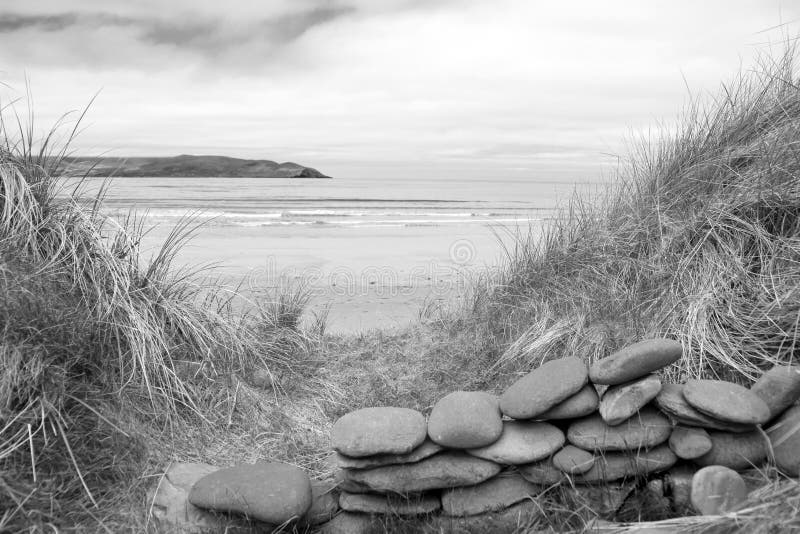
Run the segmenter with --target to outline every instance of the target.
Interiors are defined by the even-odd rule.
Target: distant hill
[[[220,156],[206,156],[180,155],[172,157],[84,158],[80,157],[66,158],[64,172],[71,175],[130,177],[243,177],[266,178],[331,178],[314,169],[290,162],[280,163],[268,160],[251,160]]]

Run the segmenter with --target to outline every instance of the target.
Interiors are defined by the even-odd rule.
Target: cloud
[[[48,15],[30,15],[15,13],[0,13],[0,33],[8,33],[31,28],[47,32],[51,32],[60,31],[75,25],[78,21],[78,15],[75,13],[64,13]]]

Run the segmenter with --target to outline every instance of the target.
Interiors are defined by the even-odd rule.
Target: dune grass
[[[720,377],[746,384],[774,363],[797,362],[800,307],[800,96],[793,48],[778,59],[767,57],[726,86],[716,98],[698,98],[689,105],[677,128],[666,127],[654,138],[632,144],[630,156],[610,189],[598,198],[574,198],[536,239],[521,239],[501,272],[474,285],[461,307],[432,314],[401,332],[376,331],[345,337],[324,335],[324,316],[310,330],[299,327],[303,292],[264,294],[243,314],[239,293],[172,266],[176,252],[191,232],[191,221],[177,229],[153,258],[143,258],[139,246],[143,224],[135,215],[121,223],[104,215],[101,198],[84,199],[79,182],[68,192],[59,178],[59,160],[68,153],[50,137],[36,141],[32,124],[0,131],[0,323],[0,530],[45,530],[48,525],[92,531],[142,530],[147,527],[145,491],[171,461],[193,460],[223,465],[266,458],[293,462],[320,478],[331,477],[327,435],[332,422],[347,411],[363,406],[398,405],[427,410],[440,397],[456,389],[499,390],[543,360],[569,354],[593,360],[644,336],[668,336],[683,341],[687,357],[667,371],[667,378]],[[670,519],[657,525],[694,532],[757,531],[800,526],[798,482],[767,475],[743,511],[726,517]],[[550,515],[534,527],[587,529],[587,518],[574,516],[580,504],[555,501]]]

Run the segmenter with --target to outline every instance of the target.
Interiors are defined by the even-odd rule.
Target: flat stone
[[[561,448],[566,440],[562,431],[549,423],[529,421],[504,421],[502,433],[499,439],[489,446],[466,450],[469,454],[501,464],[515,465],[533,462],[548,457]]]
[[[350,457],[362,457],[380,454],[406,454],[422,444],[427,435],[427,424],[424,416],[416,410],[392,407],[375,407],[361,409],[349,413],[338,419],[331,430],[332,446],[337,452]]]
[[[716,515],[725,513],[733,510],[747,498],[747,490],[744,480],[737,472],[724,466],[715,465],[702,468],[696,472],[692,480],[691,501],[696,510],[703,515]]]
[[[657,375],[649,375],[631,382],[609,387],[603,395],[599,404],[599,412],[602,418],[608,425],[615,426],[630,418],[657,396],[662,386],[660,379]]]
[[[645,408],[621,424],[614,426],[609,425],[597,414],[573,422],[569,427],[567,433],[567,440],[577,447],[589,450],[618,451],[623,450],[634,450],[653,447],[667,441],[672,431],[672,426],[667,418],[659,412],[651,408]]]
[[[346,469],[365,469],[379,466],[409,463],[414,463],[431,456],[443,450],[445,448],[427,438],[423,443],[407,454],[383,454],[370,456],[359,458],[352,458],[335,452],[335,462],[338,467]]]
[[[503,430],[502,420],[497,397],[486,392],[474,391],[456,391],[447,395],[434,404],[428,422],[428,434],[431,440],[447,448],[465,449],[486,446],[496,442]]]
[[[553,463],[551,457],[537,462],[524,465],[518,467],[518,472],[528,481],[534,484],[545,486],[550,486],[564,482],[567,480],[565,473],[556,467]]]
[[[442,507],[438,496],[427,494],[408,495],[404,496],[397,495],[351,494],[343,491],[339,498],[339,505],[344,511],[388,515],[399,515],[403,516],[428,514],[437,511]]]
[[[339,493],[334,482],[326,481],[311,481],[312,497],[312,503],[310,508],[303,517],[299,521],[299,526],[315,526],[331,520],[339,509]]]
[[[628,346],[608,356],[593,363],[589,370],[589,379],[596,384],[613,385],[622,384],[644,376],[676,362],[682,355],[683,350],[681,344],[675,340],[665,339],[646,339]]]
[[[455,488],[442,492],[442,509],[445,514],[451,516],[468,516],[502,510],[516,503],[529,498],[540,493],[542,488],[529,482],[516,472],[509,474],[502,474],[474,486]]]
[[[767,371],[751,386],[750,390],[762,399],[769,408],[771,419],[779,416],[800,398],[800,366],[775,366]]]
[[[551,420],[574,419],[586,416],[598,410],[599,398],[597,391],[591,384],[587,384],[576,393],[552,407],[552,408],[536,417],[541,420]]]
[[[343,512],[338,514],[330,521],[321,525],[320,534],[385,534],[386,530],[380,520],[379,516],[357,513]]]
[[[566,357],[546,362],[518,380],[507,389],[500,398],[500,406],[502,413],[514,419],[528,419],[536,417],[546,412],[559,403],[580,391],[587,382],[587,372],[586,365],[581,359],[574,357]]]
[[[587,451],[571,445],[567,445],[561,450],[553,456],[552,462],[554,466],[565,473],[573,475],[585,473],[593,467],[595,459],[593,454]]]
[[[684,397],[689,404],[697,410],[716,419],[733,423],[746,425],[751,424],[755,425],[765,423],[770,419],[770,411],[766,403],[756,394],[740,385],[729,382],[714,380],[693,380],[688,380],[683,390]]]
[[[800,476],[800,405],[795,405],[783,413],[774,424],[767,431],[774,455],[777,467],[784,473],[790,476]]]
[[[194,484],[189,494],[189,502],[201,508],[242,514],[253,519],[276,525],[304,516],[311,506],[312,500],[311,484],[308,476],[303,470],[287,464],[272,462],[258,462],[254,464],[243,464],[218,470],[203,477]]]
[[[526,528],[543,515],[541,505],[531,499],[526,499],[503,510],[462,517],[456,517],[445,515],[430,517],[430,526],[433,532],[468,534],[505,534],[513,532],[528,532],[535,534],[533,530]],[[420,528],[415,532],[428,532]]]
[[[710,431],[709,436],[712,442],[712,448],[708,453],[695,459],[694,462],[701,466],[720,465],[736,470],[742,470],[760,466],[768,454],[768,440],[758,431],[747,433],[733,433],[714,431]]]
[[[226,522],[224,518],[206,510],[197,507],[188,501],[188,495],[192,487],[197,481],[219,469],[211,465],[200,463],[173,463],[159,480],[148,492],[147,501],[149,505],[150,517],[154,524],[160,531],[182,533],[189,533],[224,530]]]
[[[412,493],[441,488],[447,488],[477,484],[494,476],[500,472],[501,465],[457,451],[447,451],[412,464],[390,465],[367,470],[344,470],[344,479],[379,492]]]
[[[678,425],[673,430],[669,440],[669,445],[671,449],[679,458],[689,460],[697,458],[709,452],[712,447],[712,442],[707,431],[701,428]]]
[[[667,470],[677,462],[677,457],[665,444],[648,450],[617,452],[608,452],[596,457],[592,468],[588,471],[574,477],[575,483],[598,483],[642,476],[651,473]]]
[[[661,390],[654,400],[655,405],[662,411],[679,424],[717,430],[736,432],[749,432],[754,430],[754,425],[738,425],[717,420],[694,409],[685,399],[683,393],[684,386],[679,384],[663,384]]]

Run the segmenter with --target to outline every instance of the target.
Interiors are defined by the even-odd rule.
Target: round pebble
[[[747,491],[745,482],[737,472],[724,466],[715,465],[702,468],[696,472],[692,479],[691,494],[691,501],[696,510],[704,515],[716,515],[725,513],[733,510],[747,498]]]
[[[707,431],[701,428],[678,425],[673,430],[669,440],[669,445],[671,449],[679,458],[689,460],[697,458],[709,452],[712,447],[712,441]]]
[[[593,467],[595,459],[593,454],[587,451],[571,445],[567,445],[560,451],[553,456],[552,462],[555,467],[564,472],[571,475],[584,473],[588,471]]]
[[[621,384],[644,376],[671,364],[681,358],[683,348],[679,342],[668,339],[646,339],[628,346],[608,356],[593,363],[589,369],[589,378],[594,384],[614,385]]]
[[[559,359],[548,361],[521,378],[509,387],[500,398],[500,407],[503,414],[515,419],[530,419],[542,414],[562,401],[577,393],[587,382],[587,369],[585,363],[580,359],[573,356]]]
[[[482,447],[494,443],[500,436],[503,430],[503,426],[497,397],[486,392],[472,391],[456,391],[445,396],[434,405],[428,421],[428,435],[432,441],[444,447],[459,449]]]
[[[427,436],[427,425],[424,416],[417,411],[405,408],[387,407],[372,407],[353,411],[340,418],[333,426],[331,434],[333,448],[340,453],[352,457],[362,457],[380,454],[405,454],[410,452],[421,444]]]
[[[770,411],[767,405],[758,395],[747,389],[734,383],[716,380],[688,380],[683,390],[684,397],[689,404],[697,410],[716,419],[737,424],[761,424],[767,422],[770,417]]]
[[[751,391],[760,397],[767,405],[770,410],[771,418],[775,418],[781,414],[800,398],[800,366],[775,366],[763,374],[751,387]]]

